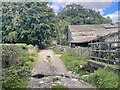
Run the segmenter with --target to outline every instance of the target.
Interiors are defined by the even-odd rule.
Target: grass
[[[53,52],[56,54],[62,54],[64,52],[61,50],[56,48],[52,50],[54,51]]]
[[[14,46],[10,45],[4,45],[3,51],[4,50],[3,54],[4,56],[3,60],[10,62],[10,65],[6,67],[3,68],[3,73],[2,82],[3,80],[2,85],[3,89],[18,88],[26,88],[28,81],[28,76],[35,63],[35,62],[37,59],[37,50],[36,48],[32,46],[30,47],[26,45],[17,45],[19,46],[13,45]],[[11,50],[15,50],[13,51],[12,52],[11,54],[9,50],[10,49],[6,49],[9,48],[9,46]],[[14,52],[15,54],[16,52],[16,56],[14,56]],[[8,61],[8,57],[9,59],[11,61]],[[8,56],[9,54],[9,58]],[[14,57],[14,60],[13,58]],[[16,64],[13,64],[14,63]]]
[[[53,86],[52,85],[51,90],[68,90],[68,88],[62,85],[58,85],[57,86]]]
[[[70,71],[83,75],[83,74],[87,74],[86,73],[84,70],[80,70],[80,65],[84,66],[85,64],[86,66],[87,61],[86,60],[82,58],[78,55],[76,53],[70,52],[65,51],[65,53],[64,51],[61,57],[62,60]]]
[[[70,71],[71,71],[84,76],[84,79],[83,80],[87,81],[87,82],[92,84],[99,88],[118,88],[119,84],[118,80],[119,80],[118,74],[112,69],[110,68],[101,68],[97,70],[93,73],[86,73],[86,70],[89,69],[89,66],[86,66],[87,62],[87,60],[86,56],[88,56],[87,54],[83,53],[82,52],[82,56],[77,53],[77,54],[74,52],[69,51],[69,52],[67,51],[65,51],[61,53],[61,58],[64,63]],[[84,69],[80,69],[80,65],[85,66],[85,68]],[[114,66],[110,66],[108,67],[112,67]]]
[[[95,72],[89,75],[88,80],[89,82],[95,85],[99,88],[118,88],[119,84],[119,80],[118,82],[119,79],[118,74],[114,72],[114,71],[107,68],[108,69],[104,68],[102,68],[95,71]]]

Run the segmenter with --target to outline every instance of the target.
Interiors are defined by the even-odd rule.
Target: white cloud
[[[118,17],[120,17],[120,12],[117,11],[113,13],[108,15],[104,16],[105,17],[109,16],[112,20],[114,22],[118,22]]]
[[[56,0],[58,1],[54,0],[51,0],[51,2],[110,2],[114,0],[98,0],[100,1],[92,0]]]
[[[95,11],[99,11],[102,16],[104,14],[103,9],[95,9]]]
[[[77,2],[78,0],[74,0],[74,2],[73,2],[73,0],[70,1],[70,2],[68,0],[65,0],[65,1],[62,0],[58,0],[57,2],[52,2],[52,4],[49,6],[52,7],[55,10],[55,12],[59,12],[60,8],[63,8],[65,5],[67,5],[67,4],[78,3],[78,4],[81,4],[83,7],[85,7],[85,8],[94,9],[95,11],[99,11],[101,13],[102,16],[104,12],[102,11],[106,8],[111,4],[111,2],[80,2],[81,1]],[[90,0],[87,0],[90,1]],[[92,0],[91,0],[92,1]],[[111,0],[112,1],[112,0]],[[66,1],[66,2],[65,2]],[[68,2],[67,1],[68,1]]]
[[[56,15],[60,10],[61,9],[65,7],[65,3],[61,2],[53,2],[50,4],[48,4],[48,6],[54,9]]]

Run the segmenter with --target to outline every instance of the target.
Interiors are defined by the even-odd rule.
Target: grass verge
[[[70,71],[83,75],[83,74],[87,74],[85,73],[87,72],[81,69],[80,70],[80,66],[82,66],[86,65],[87,61],[86,60],[82,58],[78,55],[72,52],[69,52],[65,51],[64,53],[63,51],[61,58],[62,60]]]

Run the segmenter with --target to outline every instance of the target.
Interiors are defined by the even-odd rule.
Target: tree
[[[95,11],[95,10],[84,8],[79,4],[72,4],[68,5],[65,7],[63,9],[58,15],[59,18],[68,22],[69,22],[69,24],[79,25],[84,24],[100,24],[107,23],[111,23],[112,21],[109,16],[109,18],[104,18],[103,15],[102,17],[100,13]]]
[[[56,25],[55,14],[52,8],[51,8],[47,6],[47,2],[16,2],[18,3],[14,2],[8,3],[9,2],[5,2],[3,3],[2,4],[2,26],[3,42],[8,43],[15,43],[13,42],[25,43],[30,44],[30,43],[35,45],[36,44],[40,44],[45,43],[51,39],[56,37]]]

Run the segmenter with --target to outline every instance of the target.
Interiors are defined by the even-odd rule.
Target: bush
[[[99,69],[97,70],[93,73],[89,75],[88,80],[90,82],[95,85],[99,88],[118,88],[118,74],[113,72],[114,71],[112,71],[108,69]]]
[[[3,44],[2,47],[2,63],[3,71],[3,75],[2,79],[3,83],[2,85],[3,89],[18,88],[25,88],[27,84],[28,78],[29,77],[27,77],[34,63],[37,58],[37,52],[35,48],[33,46],[29,47],[27,46],[29,45],[23,44]]]

